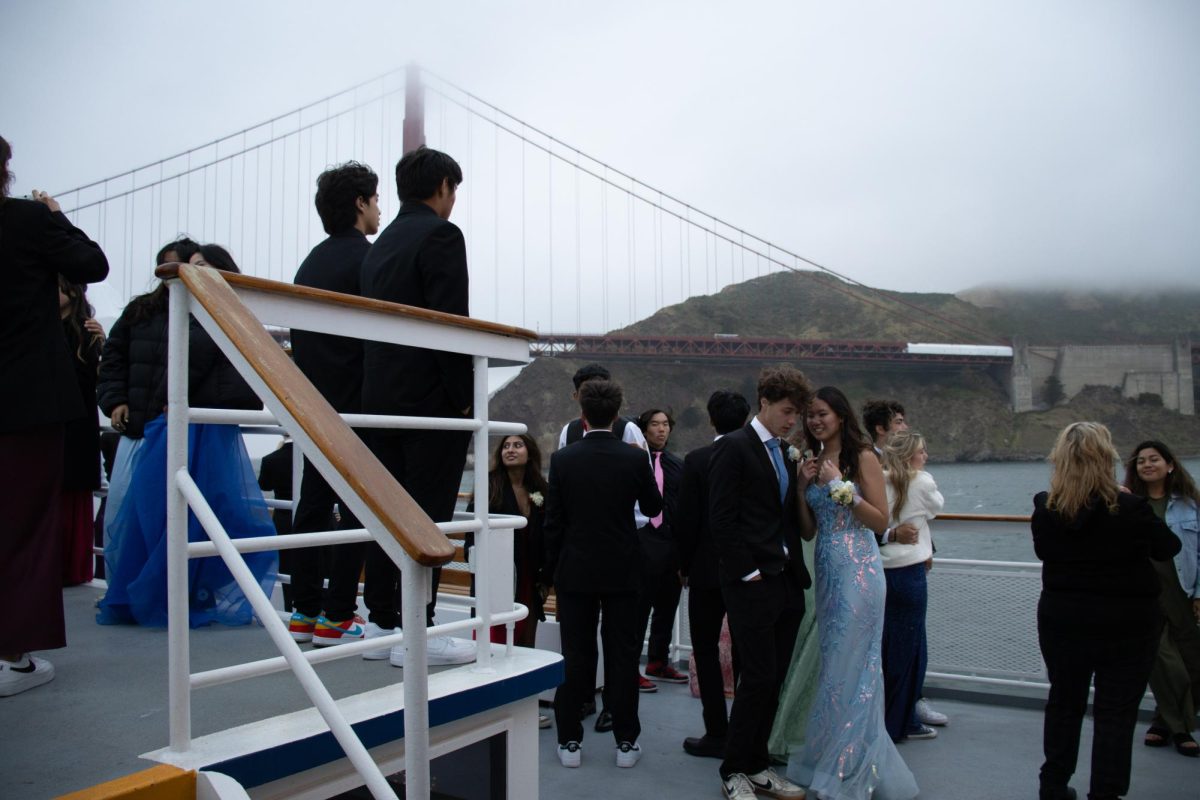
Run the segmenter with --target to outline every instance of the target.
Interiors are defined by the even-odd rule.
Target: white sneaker
[[[427,665],[434,666],[460,664],[468,663],[476,658],[476,650],[474,642],[449,636],[437,636],[428,638],[427,645]],[[390,661],[393,666],[404,667],[405,653],[403,644],[392,647],[390,654]]]
[[[395,629],[384,629],[372,622],[368,622],[365,626],[364,639],[377,638],[395,633]],[[385,660],[389,658],[391,647],[385,647],[380,649],[364,651],[363,656],[363,660]]]
[[[802,787],[781,776],[772,767],[757,773],[746,776],[756,793],[784,800],[804,800],[806,793]]]
[[[49,661],[29,655],[21,662],[16,663],[0,660],[0,697],[12,696],[48,682],[54,678],[54,667]]]
[[[571,741],[564,745],[559,744],[557,750],[559,759],[563,766],[569,768],[578,768],[581,763],[581,746],[579,742]]]
[[[915,706],[916,715],[919,721],[925,725],[938,726],[946,726],[949,721],[948,716],[933,709],[929,703],[923,698],[918,700]]]
[[[753,785],[745,774],[739,773],[734,773],[722,781],[723,793],[728,800],[756,800],[756,794]]]
[[[622,768],[632,768],[637,764],[642,755],[642,751],[639,745],[623,741],[618,745],[616,755],[616,766]]]

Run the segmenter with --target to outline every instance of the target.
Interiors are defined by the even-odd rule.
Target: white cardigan
[[[884,569],[905,567],[924,562],[932,557],[933,551],[929,523],[944,507],[944,499],[931,475],[924,471],[918,471],[910,481],[906,500],[899,515],[891,517],[889,524],[893,527],[905,522],[913,523],[918,529],[918,541],[914,544],[901,544],[891,540],[879,549]],[[895,493],[890,481],[885,481],[889,514],[895,501]]]

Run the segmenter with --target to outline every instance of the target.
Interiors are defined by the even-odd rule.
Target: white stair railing
[[[488,421],[487,372],[489,361],[505,364],[526,362],[532,332],[293,287],[235,275],[228,283],[241,292],[235,299],[224,298],[228,319],[210,296],[199,301],[189,286],[226,280],[211,270],[182,265],[165,270],[170,292],[168,362],[167,475],[170,750],[183,754],[191,747],[191,690],[290,668],[375,798],[395,798],[395,793],[313,669],[314,663],[353,656],[364,651],[398,643],[405,647],[404,700],[405,789],[408,798],[428,798],[430,790],[427,636],[474,630],[480,643],[473,671],[492,671],[488,632],[493,624],[506,624],[511,655],[513,623],[529,611],[511,600],[511,535],[525,519],[488,514],[486,467],[475,469],[475,518],[438,524],[441,533],[475,530],[478,561],[474,618],[425,628],[425,607],[431,594],[431,566],[419,562],[380,517],[376,502],[352,485],[347,474],[331,461],[304,422],[304,411],[277,385],[284,379],[297,380],[294,366],[264,349],[266,365],[247,357],[245,339],[265,336],[255,312],[272,324],[363,339],[426,347],[436,340],[439,349],[471,355],[475,367],[474,418],[459,420],[346,414],[344,421],[358,427],[473,430],[475,464],[487,465],[489,433],[524,433],[525,425]],[[280,425],[366,527],[356,531],[337,531],[281,537],[231,539],[187,471],[188,423]],[[402,632],[365,642],[302,652],[243,560],[242,552],[369,540],[375,540],[401,569]],[[282,656],[193,674],[189,672],[188,559],[217,554],[225,561]],[[187,394],[189,315],[194,316],[267,407],[265,412],[189,409]],[[187,529],[189,507],[211,541],[189,544]],[[323,404],[305,380],[304,386],[313,407]],[[339,435],[356,437],[348,427]],[[364,448],[358,456],[374,459]]]

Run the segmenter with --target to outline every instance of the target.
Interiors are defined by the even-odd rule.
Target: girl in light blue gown
[[[815,535],[815,610],[820,656],[819,673],[803,748],[791,754],[787,777],[809,788],[809,797],[821,800],[910,800],[918,795],[917,784],[885,729],[881,647],[886,585],[873,528],[882,532],[887,526],[886,495],[881,467],[844,394],[834,387],[819,388],[805,418],[808,446],[820,455],[801,462],[800,471],[806,507],[802,513],[806,536]]]

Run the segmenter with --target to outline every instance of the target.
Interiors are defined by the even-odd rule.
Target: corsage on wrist
[[[850,506],[854,504],[857,494],[856,487],[852,482],[841,480],[830,482],[829,489],[829,496],[838,504],[844,506]]]

